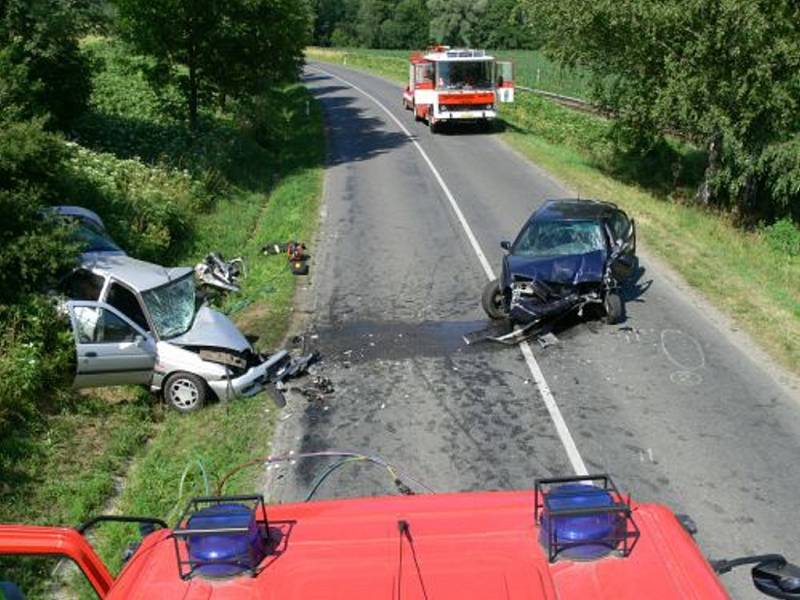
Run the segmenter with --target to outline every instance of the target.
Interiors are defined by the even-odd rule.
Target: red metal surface
[[[454,94],[440,93],[438,97],[439,99],[439,104],[452,105],[493,104],[495,100],[494,92],[480,92],[478,93],[470,93]]]
[[[105,565],[82,535],[73,529],[65,528],[30,526],[0,525],[0,555],[48,555],[61,556],[71,559],[83,572],[101,599],[105,599],[114,581]]]
[[[537,539],[538,532],[533,521],[533,492],[491,492],[329,501],[267,507],[272,536],[281,537],[276,550],[262,562],[257,577],[243,576],[223,582],[195,578],[187,582],[179,579],[173,542],[167,530],[151,534],[115,582],[108,600],[161,598],[165,599],[364,600],[483,600],[506,599],[547,600],[608,599],[623,600],[647,598],[653,600],[723,599],[728,597],[700,551],[669,510],[657,505],[634,505],[634,517],[642,532],[639,544],[628,558],[607,557],[590,563],[562,560],[550,565]],[[410,525],[410,538],[401,534],[397,523],[402,519]]]

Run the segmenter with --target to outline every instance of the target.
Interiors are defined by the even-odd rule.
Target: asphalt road
[[[572,475],[577,464],[567,451],[530,368],[519,349],[488,344],[465,346],[461,335],[487,326],[478,300],[487,276],[449,198],[415,144],[375,101],[379,101],[407,128],[436,168],[493,269],[500,271],[500,240],[513,238],[526,217],[546,198],[570,195],[564,188],[503,144],[495,135],[466,130],[435,136],[402,109],[399,87],[380,79],[332,65],[311,65],[305,81],[324,108],[329,138],[329,156],[322,221],[309,289],[301,300],[309,316],[303,325],[307,344],[324,353],[323,375],[331,379],[336,391],[324,401],[310,401],[292,392],[275,441],[275,451],[338,448],[378,454],[437,491],[531,488],[536,477]],[[800,527],[794,513],[800,493],[800,402],[797,390],[775,379],[774,373],[724,331],[654,263],[643,258],[638,281],[627,289],[627,322],[617,326],[575,320],[558,333],[560,344],[544,349],[532,344],[534,356],[588,472],[607,472],[638,500],[663,502],[695,519],[700,529],[697,539],[709,557],[728,557],[775,550],[800,561]],[[379,468],[348,464],[323,483],[316,497],[343,497],[395,491]],[[302,499],[322,465],[306,461],[303,468],[273,470],[266,491],[275,501]],[[756,598],[745,569],[724,578],[735,598]],[[321,69],[357,85],[370,98]]]

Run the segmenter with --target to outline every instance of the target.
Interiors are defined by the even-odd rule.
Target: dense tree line
[[[618,112],[618,142],[643,154],[657,148],[664,130],[677,130],[689,136],[708,153],[707,171],[696,197],[702,203],[731,208],[747,219],[774,219],[790,215],[800,221],[800,5],[794,0],[673,0],[667,3],[635,0],[599,0],[589,3],[579,0],[521,0],[528,15],[544,25],[546,50],[564,64],[586,67],[594,75],[598,100]]]
[[[538,45],[537,29],[528,22],[518,0],[385,0],[314,0],[314,44],[325,46],[412,49],[423,48],[434,42],[447,44],[486,48],[532,48]]]

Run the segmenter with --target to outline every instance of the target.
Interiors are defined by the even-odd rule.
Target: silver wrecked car
[[[167,268],[135,259],[116,248],[88,250],[81,255],[79,266],[61,281],[60,290],[68,300],[64,306],[69,315],[77,349],[75,386],[79,388],[126,384],[146,384],[155,392],[161,392],[168,403],[182,413],[199,409],[212,394],[221,399],[250,396],[260,392],[272,377],[288,360],[285,350],[266,357],[255,352],[250,343],[229,318],[205,305],[196,293],[193,271],[190,267]]]

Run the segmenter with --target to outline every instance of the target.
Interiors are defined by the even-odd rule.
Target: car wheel
[[[483,309],[490,318],[496,320],[507,318],[507,314],[503,294],[498,280],[496,279],[487,283],[483,290],[481,301]]]
[[[606,322],[609,324],[618,324],[624,319],[624,306],[621,296],[615,292],[610,292],[606,294],[604,305],[606,313]]]
[[[200,409],[204,405],[208,395],[208,387],[205,381],[200,377],[194,374],[182,372],[177,372],[169,376],[166,381],[163,389],[165,399],[170,406],[179,412],[184,413],[189,413]]]

